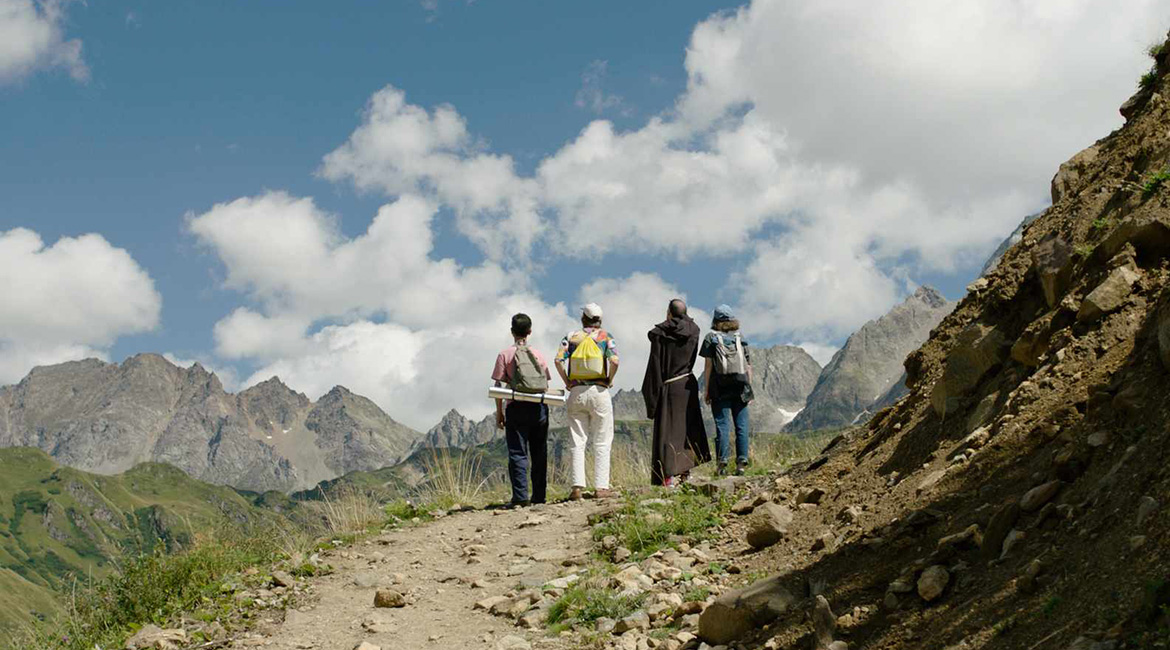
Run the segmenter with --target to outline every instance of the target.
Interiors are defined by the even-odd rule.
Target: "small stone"
[[[511,600],[504,596],[495,596],[483,599],[477,602],[473,606],[473,610],[479,610],[490,611],[499,604]]]
[[[614,629],[614,634],[621,635],[631,630],[645,630],[650,628],[650,616],[644,611],[638,611],[618,621]]]
[[[1007,535],[1003,543],[1001,558],[1006,557],[1015,546],[1026,538],[1026,534],[1022,531],[1016,530],[1012,530]]]
[[[354,650],[381,650],[380,646],[364,641],[355,646]]]
[[[509,635],[502,638],[496,645],[497,650],[530,650],[531,646],[524,638],[513,635]]]
[[[1109,443],[1110,439],[1109,433],[1105,431],[1098,431],[1088,436],[1086,441],[1089,446],[1093,448],[1097,448],[1105,446]]]
[[[821,500],[825,495],[825,491],[817,487],[810,487],[806,488],[799,488],[795,501],[797,505],[806,504],[819,504]]]
[[[284,587],[293,587],[296,583],[295,578],[290,574],[284,571],[278,570],[272,572],[272,582],[275,586]]]
[[[836,538],[831,531],[827,531],[821,534],[814,542],[811,548],[811,552],[815,552],[826,549],[832,550],[836,544]]]
[[[829,603],[823,595],[817,595],[812,616],[813,621],[816,649],[827,649],[829,645],[833,643],[837,625],[836,617],[832,611]]]
[[[1028,491],[1021,499],[1019,505],[1021,510],[1025,512],[1033,512],[1038,510],[1052,499],[1059,491],[1062,485],[1061,481],[1050,481]]]
[[[941,596],[945,590],[950,580],[950,574],[945,567],[937,564],[926,569],[919,578],[917,585],[917,589],[919,594],[925,601],[930,602],[935,600]]]
[[[761,549],[778,543],[787,533],[788,527],[794,519],[793,511],[787,507],[769,502],[757,507],[751,515],[748,523],[749,527],[746,537],[746,541],[752,548]]]
[[[377,608],[400,608],[405,606],[406,602],[404,596],[399,592],[392,590],[379,590],[375,592],[374,605]]]
[[[883,606],[888,610],[895,610],[899,607],[899,602],[896,594],[891,592],[887,592],[883,599]]]
[[[148,624],[142,628],[127,641],[125,646],[126,650],[172,650],[185,646],[187,641],[187,633],[181,629],[162,629],[152,624]]]
[[[1143,526],[1147,519],[1158,510],[1159,504],[1153,497],[1147,495],[1142,497],[1139,502],[1136,522],[1138,527]]]
[[[838,514],[838,519],[848,524],[856,523],[860,518],[862,514],[861,508],[854,506],[848,506],[840,511]]]
[[[619,564],[625,562],[632,556],[632,552],[628,549],[624,547],[619,547],[614,550],[614,562]]]

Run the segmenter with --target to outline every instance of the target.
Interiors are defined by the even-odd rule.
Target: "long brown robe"
[[[652,485],[662,485],[666,477],[681,475],[699,464],[709,461],[711,456],[700,405],[698,383],[692,372],[701,342],[700,329],[690,317],[669,319],[655,326],[648,334],[651,344],[651,351],[641,391],[647,408],[647,416],[654,420],[652,451]],[[685,377],[671,382],[667,381],[678,377]]]

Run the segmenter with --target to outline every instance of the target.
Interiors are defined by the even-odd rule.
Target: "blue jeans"
[[[728,462],[730,454],[730,430],[734,423],[735,432],[737,465],[746,465],[748,461],[750,425],[748,404],[737,397],[728,399],[714,400],[711,405],[716,429],[717,462],[722,466]]]

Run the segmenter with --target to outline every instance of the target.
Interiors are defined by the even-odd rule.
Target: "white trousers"
[[[591,438],[594,452],[594,488],[607,490],[610,486],[610,459],[614,430],[612,399],[607,388],[598,386],[578,386],[571,389],[567,401],[567,413],[572,444],[571,453],[573,487],[586,487],[585,448]]]

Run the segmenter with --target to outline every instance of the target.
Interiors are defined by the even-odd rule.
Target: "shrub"
[[[1159,78],[1157,70],[1151,69],[1142,76],[1139,81],[1139,88],[1143,91],[1147,91],[1153,89],[1157,83]]]
[[[1161,56],[1164,50],[1165,46],[1165,42],[1160,41],[1149,46],[1146,51],[1147,55],[1152,58],[1156,59]]]

